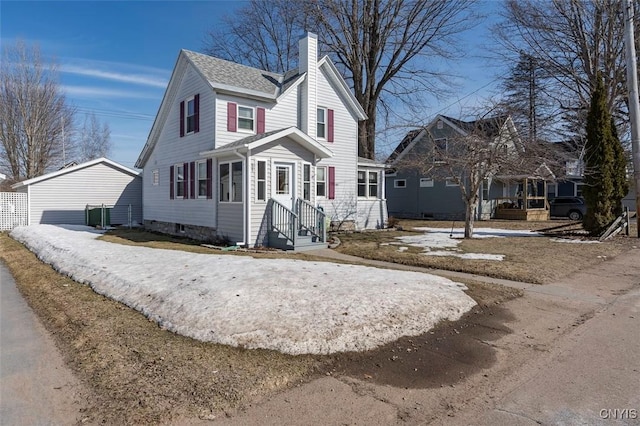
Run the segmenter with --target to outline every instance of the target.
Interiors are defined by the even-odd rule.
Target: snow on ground
[[[458,257],[464,259],[474,259],[502,261],[505,255],[497,254],[471,253],[460,253],[457,247],[464,237],[464,228],[452,228],[454,229],[442,228],[420,227],[414,229],[418,231],[424,231],[424,234],[395,237],[404,244],[416,247],[421,247],[425,249],[424,255],[439,256],[449,256]],[[525,230],[514,230],[487,228],[475,228],[473,234],[473,238],[488,238],[495,237],[499,238],[508,237],[537,237],[542,235],[536,232]]]
[[[292,354],[314,353],[323,354],[345,351],[365,351],[395,340],[402,336],[418,335],[430,330],[439,320],[457,320],[476,303],[463,292],[466,286],[444,278],[422,273],[381,269],[361,266],[285,259],[256,259],[246,256],[203,254],[120,245],[97,240],[101,232],[82,226],[66,226],[38,225],[13,229],[11,236],[29,247],[40,259],[79,282],[89,284],[96,292],[112,298],[140,311],[163,327],[180,334],[201,340],[249,348],[266,348]]]

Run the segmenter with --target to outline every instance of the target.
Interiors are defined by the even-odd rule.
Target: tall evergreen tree
[[[519,60],[510,68],[510,72],[504,77],[502,85],[506,94],[504,101],[506,111],[511,117],[519,130],[521,138],[525,141],[525,145],[546,137],[546,132],[553,117],[552,106],[544,89],[548,76],[544,74],[544,69],[538,65],[538,59],[522,51]]]
[[[614,119],[611,117],[612,140],[614,155],[613,171],[614,187],[614,196],[613,200],[614,204],[614,215],[618,216],[623,212],[622,200],[629,191],[629,182],[627,178],[627,166],[628,162],[626,154],[619,139],[616,125]]]
[[[593,235],[598,235],[614,220],[616,208],[616,187],[617,181],[614,171],[616,162],[615,145],[614,133],[612,129],[612,122],[611,115],[607,106],[605,89],[601,75],[598,75],[596,86],[591,99],[591,104],[587,119],[587,139],[585,147],[585,176],[583,192],[587,206],[587,212],[583,221],[584,228]]]

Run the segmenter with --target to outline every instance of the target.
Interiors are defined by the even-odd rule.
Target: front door
[[[275,200],[289,209],[293,209],[295,189],[294,184],[295,186],[294,176],[295,168],[293,163],[283,163],[275,162],[274,166],[272,187],[273,189],[272,193]]]

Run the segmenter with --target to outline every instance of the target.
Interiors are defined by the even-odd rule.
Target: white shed
[[[27,224],[85,224],[85,209],[87,205],[101,205],[112,206],[110,220],[112,225],[129,224],[129,206],[131,206],[131,218],[133,222],[142,223],[142,180],[140,173],[105,158],[101,158],[63,169],[18,183],[11,187],[17,191],[27,194],[29,215]]]

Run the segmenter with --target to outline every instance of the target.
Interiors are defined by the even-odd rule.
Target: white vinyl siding
[[[184,69],[177,69],[174,78],[180,82],[173,96],[168,96],[166,100],[171,104],[161,128],[157,143],[146,162],[143,172],[143,189],[144,219],[198,226],[216,227],[217,173],[217,162],[213,160],[213,198],[179,199],[170,200],[170,165],[203,160],[199,153],[214,149],[214,140],[216,121],[212,118],[215,116],[216,94],[211,90],[209,85],[188,63]],[[179,132],[180,102],[187,99],[199,92],[199,132],[191,135],[187,138],[180,138]],[[159,185],[153,185],[153,170],[159,170]]]
[[[133,176],[104,163],[100,163],[60,175],[29,185],[30,211],[30,224],[85,224],[85,205],[101,205],[114,206],[110,213],[111,224],[128,224],[128,205],[132,205],[132,220],[140,223],[142,219],[142,179],[138,176]]]
[[[304,164],[312,163],[314,160],[314,155],[294,141],[284,138],[276,143],[268,144],[258,148],[253,152],[254,156],[253,161],[254,166],[253,178],[254,182],[256,181],[257,167],[256,163],[261,161],[265,162],[266,199],[269,200],[274,194],[274,190],[271,186],[273,181],[272,170],[275,162],[293,163],[295,167],[294,185],[296,186],[296,191],[295,198],[303,198],[303,177]],[[252,240],[249,245],[263,245],[267,243],[267,237],[264,217],[266,206],[269,204],[256,199],[257,195],[256,185],[252,185],[250,199],[253,200],[251,207],[251,234]],[[314,204],[315,196],[315,188],[312,184],[311,202]],[[313,181],[315,172],[312,167],[312,179]]]
[[[357,120],[352,114],[325,75],[322,67],[317,74],[317,106],[334,110],[334,142],[330,143],[320,138],[319,142],[323,144],[334,154],[332,158],[322,159],[317,166],[335,166],[335,199],[329,199],[329,177],[327,172],[326,198],[318,199],[318,204],[323,207],[328,217],[338,219],[349,215],[354,216],[357,208],[357,131]]]
[[[285,96],[279,99],[277,104],[261,101],[254,101],[235,96],[218,94],[216,100],[216,109],[218,113],[215,119],[216,126],[215,143],[215,147],[218,148],[230,143],[248,136],[248,131],[244,131],[239,127],[237,132],[231,132],[227,130],[227,106],[228,102],[236,103],[238,107],[249,107],[254,108],[254,128],[257,129],[257,117],[255,108],[260,107],[265,108],[265,132],[291,127],[296,127],[298,124],[297,95],[298,91],[297,88]],[[200,112],[201,132],[203,119],[202,110],[202,97],[201,100],[201,114]],[[238,111],[238,117],[240,117],[240,111]]]

